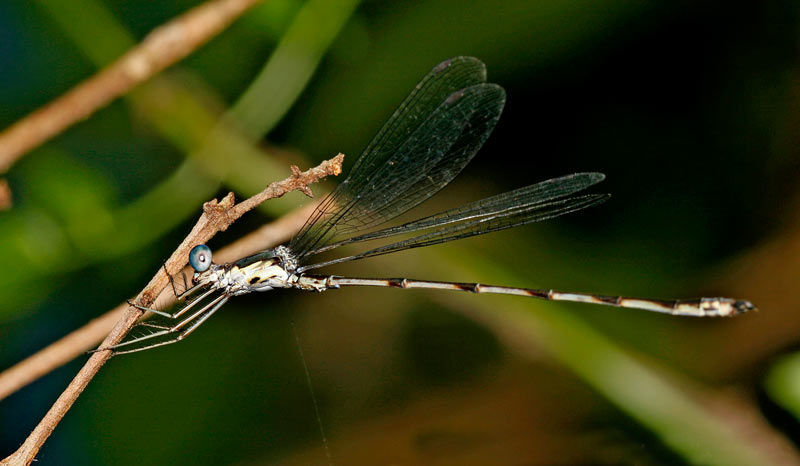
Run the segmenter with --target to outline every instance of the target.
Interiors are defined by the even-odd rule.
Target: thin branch
[[[10,188],[6,179],[0,179],[0,211],[6,210],[10,208],[12,204],[12,197],[11,193]]]
[[[137,46],[100,72],[91,77],[50,103],[28,115],[0,133],[0,173],[6,172],[22,155],[56,135],[73,124],[84,119],[113,100],[167,67],[182,59],[205,43],[230,24],[245,11],[256,4],[259,0],[213,0],[196,7],[154,30]]]
[[[103,338],[109,334],[114,325],[122,316],[127,304],[122,303],[101,316],[94,319],[82,327],[0,373],[0,401],[18,390],[72,360],[76,357],[95,347]]]
[[[135,301],[139,306],[150,307],[160,293],[168,286],[169,280],[167,273],[178,274],[185,264],[190,250],[195,244],[206,243],[217,232],[225,230],[244,213],[266,200],[278,197],[292,190],[306,191],[308,185],[330,175],[338,175],[341,171],[341,165],[344,155],[340,154],[302,173],[296,167],[292,168],[293,175],[285,180],[270,184],[265,190],[249,199],[235,205],[232,192],[220,201],[215,199],[204,204],[204,211],[191,231],[147,285],[139,294]],[[29,465],[44,443],[83,390],[111,355],[111,351],[102,351],[93,354],[18,450],[2,461],[0,465]],[[103,347],[111,346],[121,341],[142,315],[141,311],[133,307],[128,307],[121,318],[102,343]]]

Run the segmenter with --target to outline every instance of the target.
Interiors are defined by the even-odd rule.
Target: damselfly
[[[348,177],[324,199],[290,243],[226,264],[213,264],[210,248],[200,244],[190,252],[189,261],[194,270],[191,287],[176,296],[187,303],[175,313],[140,307],[170,319],[170,325],[143,322],[138,325],[150,332],[110,347],[117,354],[139,351],[180,341],[213,315],[233,296],[279,288],[293,288],[319,292],[349,286],[367,286],[434,289],[517,295],[550,300],[599,304],[686,316],[731,316],[755,309],[749,301],[726,298],[704,298],[685,300],[658,300],[479,284],[417,280],[402,278],[354,278],[331,275],[314,275],[306,272],[326,266],[465,238],[552,218],[599,204],[608,199],[608,194],[576,194],[604,180],[602,173],[577,173],[545,181],[396,226],[369,231],[415,207],[447,185],[469,162],[486,140],[497,123],[505,103],[505,92],[500,86],[486,82],[486,71],[483,63],[472,57],[456,57],[440,64],[424,77],[384,125],[357,160]],[[389,238],[405,234],[415,234],[409,238],[378,246],[358,254],[316,261],[314,256],[346,245]]]

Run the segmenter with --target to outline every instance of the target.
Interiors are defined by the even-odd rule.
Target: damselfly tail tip
[[[727,298],[715,297],[717,298],[701,298],[699,301],[699,309],[701,312],[698,316],[715,317],[731,317],[758,310],[749,300],[738,300]]]
[[[732,315],[738,315],[743,314],[747,312],[758,312],[759,309],[751,302],[747,300],[737,300],[733,305],[733,311],[734,311]]]

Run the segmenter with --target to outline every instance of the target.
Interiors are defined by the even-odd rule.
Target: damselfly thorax
[[[230,296],[235,296],[254,292],[267,291],[277,288],[295,288],[304,290],[323,291],[332,287],[326,280],[321,281],[314,277],[295,273],[296,262],[286,246],[281,246],[247,257],[235,262],[220,265],[212,263],[209,269],[201,272],[196,270],[192,278],[193,288],[187,291],[192,292],[205,288],[212,290],[218,290]],[[210,255],[210,250],[206,250],[204,245],[200,245],[204,254]]]
[[[234,262],[220,265],[212,263],[207,270],[200,271],[196,270],[192,278],[194,287],[220,290],[231,296],[235,296],[256,291],[266,291],[276,288],[291,288],[290,279],[297,276],[288,270],[285,262],[275,250],[269,250]],[[202,254],[210,256],[210,250],[202,250]]]

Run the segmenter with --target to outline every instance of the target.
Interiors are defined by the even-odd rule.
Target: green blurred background
[[[580,171],[603,171],[608,177],[599,189],[613,194],[611,201],[595,209],[544,224],[331,268],[330,273],[439,279],[670,298],[724,295],[753,300],[762,312],[733,319],[682,319],[642,312],[501,297],[415,291],[349,289],[320,294],[281,291],[237,298],[183,344],[113,359],[93,381],[39,453],[40,464],[328,464],[292,326],[297,329],[335,464],[760,464],[800,461],[800,352],[800,289],[795,278],[800,271],[800,62],[798,58],[800,6],[796,1],[682,2],[552,0],[356,2],[352,0],[269,0],[253,9],[196,53],[26,156],[6,174],[14,196],[14,207],[0,215],[0,368],[6,368],[137,293],[190,229],[204,201],[232,190],[242,198],[287,175],[290,163],[306,168],[341,151],[347,154],[346,170],[395,107],[430,68],[452,55],[476,55],[488,65],[489,79],[508,90],[506,110],[488,143],[462,175],[422,210],[442,209],[559,175]],[[87,78],[141,40],[152,29],[199,3],[76,0],[69,2],[0,2],[0,127],[5,127]],[[0,402],[0,456],[16,449],[85,361],[83,356]],[[210,244],[216,249],[309,200],[295,193],[249,214]],[[212,131],[223,114],[239,128],[235,135]]]

